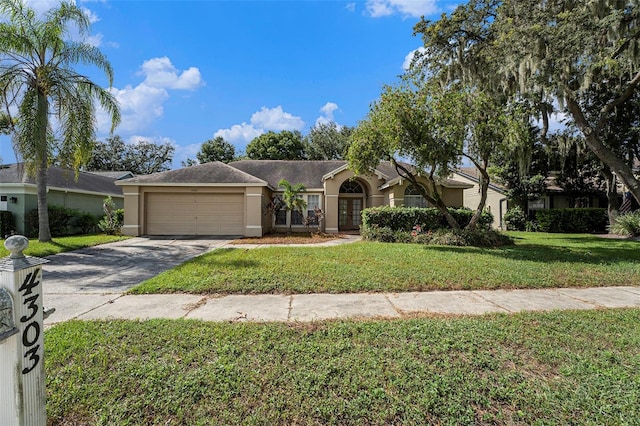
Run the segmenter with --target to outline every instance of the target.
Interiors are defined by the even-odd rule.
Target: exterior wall
[[[94,194],[87,194],[67,192],[55,190],[50,190],[47,197],[49,205],[56,205],[71,209],[75,209],[93,214],[97,216],[102,217],[104,214],[103,204],[108,195]],[[124,206],[124,197],[120,196],[112,195],[112,199],[118,209],[123,208]]]
[[[387,189],[386,194],[389,206],[396,207],[404,206],[404,196],[406,190],[411,184],[408,180],[401,179],[399,183]],[[445,188],[439,185],[436,188],[445,205],[452,207],[463,207],[463,193],[461,188]],[[426,186],[425,181],[419,179],[419,182]]]
[[[263,191],[263,187],[247,187],[245,191],[245,236],[250,237],[260,237],[264,234],[263,223],[263,206],[265,202]]]
[[[7,202],[7,210],[12,213],[15,221],[15,233],[25,235],[31,230],[26,229],[25,217],[31,211],[37,209],[37,197],[35,185],[0,185],[0,195],[7,195],[8,198],[15,197],[16,203]],[[47,196],[48,205],[55,205],[90,213],[100,217],[104,215],[103,206],[104,199],[109,195],[80,193],[49,189]],[[124,196],[111,195],[117,208],[123,208],[124,204]]]
[[[340,195],[339,191],[342,184],[355,176],[351,170],[345,169],[324,181],[325,229],[327,233],[339,233],[338,199]],[[355,178],[362,186],[365,192],[364,197],[364,208],[383,205],[385,202],[385,194],[378,189],[383,182],[376,174],[368,176],[359,176]]]
[[[487,192],[487,199],[484,207],[493,214],[494,218],[492,225],[493,229],[504,229],[502,218],[506,212],[507,206],[506,196],[497,190],[490,187]],[[464,189],[462,195],[462,206],[475,210],[476,210],[480,202],[481,195],[480,192],[480,187],[478,182],[463,175],[454,173],[452,179],[474,185],[472,188]]]
[[[263,235],[272,231],[273,227],[274,218],[272,214],[267,214],[264,208],[265,205],[270,201],[273,196],[272,192],[266,187],[263,187],[262,190],[261,219],[262,227],[262,235]]]
[[[144,222],[147,214],[145,201],[148,194],[153,193],[200,193],[204,194],[217,193],[236,194],[241,192],[244,196],[245,204],[244,208],[245,214],[245,236],[262,236],[269,228],[267,220],[263,214],[263,206],[267,202],[269,195],[267,188],[263,187],[246,187],[242,185],[232,186],[199,186],[195,185],[175,186],[147,186],[123,185],[125,217],[123,229],[123,234],[133,236],[145,235],[147,230]]]
[[[124,202],[124,224],[122,228],[122,234],[130,236],[137,236],[142,235],[143,218],[140,216],[142,208],[142,198],[140,194],[140,186],[123,186]]]
[[[291,228],[291,232],[307,232],[307,230],[316,231],[323,231],[324,223],[321,223],[320,226],[316,225],[310,225],[309,228],[305,225],[293,225],[289,229],[289,225],[275,225],[275,218],[272,215],[270,225],[272,231],[279,232],[288,232]],[[325,206],[326,206],[324,194],[318,189],[312,188],[300,195],[318,195],[320,202],[320,208],[326,213]],[[273,192],[272,196],[282,196],[283,194],[282,190],[277,192]],[[287,224],[291,219],[291,212],[287,212]]]

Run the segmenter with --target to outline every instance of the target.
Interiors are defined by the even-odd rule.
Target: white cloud
[[[324,106],[320,108],[321,115],[316,120],[316,125],[321,124],[326,124],[334,121],[334,112],[339,109],[338,104],[331,102],[327,102]]]
[[[99,33],[87,37],[84,41],[86,43],[95,47],[99,47],[102,45],[103,39],[103,34]]]
[[[82,7],[81,9],[87,16],[88,17],[91,24],[95,23],[100,21],[100,19],[96,13],[92,11],[85,7]]]
[[[143,83],[135,87],[129,85],[122,89],[113,88],[109,89],[119,103],[122,120],[117,129],[124,133],[129,133],[144,130],[157,119],[162,116],[164,111],[163,105],[169,97],[168,92],[163,89],[151,87]],[[110,124],[106,113],[102,112],[98,116],[98,126],[99,130],[104,132],[109,130]]]
[[[164,114],[163,104],[171,97],[168,89],[181,90],[192,90],[202,85],[199,69],[192,67],[181,73],[173,66],[167,57],[162,58],[154,58],[144,62],[140,74],[145,76],[145,80],[136,86],[128,85],[121,89],[111,88],[111,92],[119,103],[122,120],[117,129],[125,134],[143,131]],[[108,115],[100,109],[97,113],[98,127],[99,131],[105,133],[111,129]]]
[[[353,12],[354,12],[356,7],[356,3],[354,2],[349,2],[351,3],[347,3],[345,7],[348,11]]]
[[[367,0],[366,5],[367,13],[374,18],[387,16],[398,13],[404,16],[419,17],[436,13],[438,10],[435,0]]]
[[[266,131],[301,130],[305,124],[303,120],[299,117],[283,111],[282,106],[278,106],[274,108],[263,107],[252,115],[249,124],[245,122],[227,129],[220,129],[214,133],[214,137],[221,136],[230,143],[244,145],[256,137],[262,134]]]
[[[228,129],[220,129],[214,133],[214,137],[221,136],[227,141],[233,144],[238,144],[243,145],[249,142],[256,137],[264,133],[264,130],[258,129],[252,125],[244,122],[238,125],[234,125]]]
[[[414,50],[408,53],[405,57],[402,67],[404,70],[408,70],[411,65],[411,64],[416,53],[424,53],[426,49],[424,47],[420,47],[420,48]]]
[[[172,89],[191,90],[195,89],[201,85],[202,81],[199,69],[194,66],[180,73],[173,65],[168,57],[162,57],[160,58],[153,58],[144,62],[140,74],[145,76],[144,84],[152,87]]]
[[[274,108],[270,108],[262,107],[261,110],[253,114],[251,118],[251,124],[259,128],[276,131],[289,130],[301,130],[304,126],[304,121],[299,117],[283,111],[281,105]]]

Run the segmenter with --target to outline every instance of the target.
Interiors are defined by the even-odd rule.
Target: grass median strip
[[[147,281],[131,290],[133,294],[174,292],[238,294],[277,293],[316,293],[379,292],[474,289],[574,287],[620,285],[640,286],[640,242],[629,240],[613,240],[590,235],[512,233],[517,245],[498,249],[481,249],[470,247],[426,246],[411,244],[396,244],[363,242],[330,247],[274,247],[259,249],[225,249],[212,251]]]
[[[493,315],[483,317],[417,318],[388,321],[336,321],[306,324],[233,324],[178,320],[85,322],[71,321],[59,325],[45,332],[47,395],[47,410],[50,424],[182,425],[187,424],[532,424],[633,424],[640,416],[640,309]]]

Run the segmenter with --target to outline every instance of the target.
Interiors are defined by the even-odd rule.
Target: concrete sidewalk
[[[48,326],[71,319],[120,319],[183,318],[217,321],[237,322],[242,321],[262,322],[273,321],[310,321],[341,318],[397,318],[414,313],[468,315],[479,315],[492,312],[511,313],[523,311],[544,311],[562,309],[586,309],[640,307],[640,287],[602,287],[598,288],[569,288],[537,290],[436,291],[432,292],[344,294],[256,295],[232,295],[221,297],[182,294],[156,295],[91,294],[87,293],[68,295],[46,294],[45,305],[58,310],[44,322]]]

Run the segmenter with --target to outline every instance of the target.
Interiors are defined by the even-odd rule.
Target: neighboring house
[[[585,194],[571,194],[555,184],[555,177],[548,177],[546,181],[546,191],[539,199],[528,202],[527,210],[530,217],[534,216],[536,210],[546,209],[587,207],[606,208],[608,204],[605,192],[596,192]],[[507,201],[506,188],[494,183],[490,183],[487,193],[485,208],[494,215],[493,228],[504,229],[503,217],[510,205]],[[452,174],[453,179],[473,185],[472,187],[464,189],[464,206],[476,210],[480,201],[479,171],[474,167],[462,167]]]
[[[480,203],[481,194],[479,182],[479,172],[477,168],[473,167],[462,167],[452,174],[453,179],[466,183],[473,186],[464,189],[463,194],[463,205],[475,211]],[[485,204],[485,209],[493,214],[493,222],[492,227],[495,229],[504,229],[503,222],[503,217],[507,210],[507,202],[506,189],[502,186],[490,183],[487,193],[487,198]]]
[[[48,205],[56,205],[91,213],[99,216],[103,216],[103,200],[110,195],[118,208],[122,208],[124,204],[122,189],[114,184],[115,178],[109,177],[87,172],[79,172],[77,179],[74,171],[51,166],[48,170],[48,178],[47,195]],[[37,188],[35,179],[27,174],[26,168],[19,164],[11,164],[7,165],[0,165],[0,211],[10,211],[15,219],[16,233],[21,234],[26,234],[29,230],[25,229],[25,217],[28,212],[37,208]]]
[[[125,199],[125,222],[122,233],[129,235],[228,235],[261,236],[273,230],[287,230],[290,223],[293,230],[305,230],[302,214],[282,210],[270,215],[265,206],[274,198],[282,195],[284,189],[277,186],[282,178],[293,184],[304,184],[307,191],[301,194],[307,203],[307,214],[311,215],[316,206],[324,212],[324,220],[313,228],[330,233],[359,230],[362,209],[375,206],[427,206],[426,202],[408,182],[401,178],[389,163],[381,163],[370,175],[354,177],[344,161],[299,161],[245,160],[226,164],[214,162],[119,181],[115,184],[122,186]],[[460,208],[463,204],[463,190],[472,185],[452,180],[444,180],[437,188],[446,205]]]

